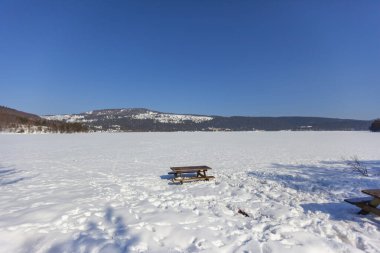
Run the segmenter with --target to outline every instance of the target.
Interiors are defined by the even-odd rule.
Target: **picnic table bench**
[[[207,176],[206,174],[207,170],[211,170],[211,168],[203,165],[204,166],[192,166],[176,167],[172,167],[169,169],[173,170],[167,174],[173,174],[174,176],[172,180],[174,182],[178,182],[182,184],[185,182],[200,180],[204,180],[207,181],[214,178],[214,176]]]
[[[361,192],[368,195],[372,197],[360,198],[345,199],[344,201],[357,206],[362,209],[357,213],[359,214],[366,215],[370,213],[380,216],[380,210],[376,207],[380,205],[380,189],[366,189]]]

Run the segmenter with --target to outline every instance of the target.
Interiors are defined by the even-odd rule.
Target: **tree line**
[[[380,132],[380,119],[375,120],[373,123],[372,123],[370,127],[370,131],[375,132]]]
[[[0,110],[0,131],[25,132],[26,130],[32,132],[44,132],[65,133],[86,132],[88,131],[88,127],[79,123],[69,123],[58,121],[47,120],[39,117],[40,116],[29,114],[23,114],[22,112],[16,111],[10,108],[2,107]]]

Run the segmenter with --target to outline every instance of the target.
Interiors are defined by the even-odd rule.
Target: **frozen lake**
[[[380,188],[380,134],[365,132],[197,132],[193,133],[118,133],[22,135],[12,134],[0,134],[0,252],[206,252],[368,252],[380,252],[380,217],[356,215],[357,208],[343,202],[344,198],[362,195],[359,190],[369,188]],[[198,182],[181,185],[172,184],[167,175],[170,166],[207,165],[213,168],[210,174],[216,176],[215,180],[208,182]],[[369,170],[371,177],[364,177],[351,171],[343,161],[356,155]],[[251,217],[244,217],[236,212],[243,209]]]

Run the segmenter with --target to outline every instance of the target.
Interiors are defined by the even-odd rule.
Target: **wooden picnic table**
[[[349,203],[357,206],[362,209],[359,212],[359,214],[366,215],[370,213],[380,216],[380,209],[376,208],[380,205],[380,189],[366,189],[361,192],[368,195],[372,197],[362,198],[345,199],[345,201]]]
[[[174,176],[172,180],[174,181],[172,182],[178,182],[182,184],[184,182],[199,180],[205,180],[207,181],[214,178],[213,176],[207,176],[206,173],[209,170],[211,170],[211,168],[207,166],[201,165],[203,166],[192,166],[172,167],[169,169],[173,170],[167,174],[173,174]]]

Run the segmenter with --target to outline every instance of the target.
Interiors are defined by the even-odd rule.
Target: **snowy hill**
[[[75,132],[84,132],[88,130],[86,127],[79,123],[66,123],[66,122],[44,119],[36,115],[16,110],[8,107],[0,106],[0,132],[10,132],[23,133],[54,132],[68,133]]]
[[[83,113],[75,114],[53,115],[43,116],[45,119],[82,123],[86,125],[91,129],[95,131],[241,131],[264,130],[361,130],[368,130],[371,122],[369,121],[344,119],[310,117],[246,117],[236,116],[232,117],[212,116],[181,114],[165,113],[142,108],[125,108],[123,109],[112,109],[96,110]]]
[[[62,120],[68,122],[92,122],[110,120],[121,119],[125,118],[141,120],[153,120],[160,123],[165,123],[182,124],[187,121],[191,121],[195,123],[198,123],[214,119],[212,117],[202,116],[187,115],[175,114],[162,113],[145,109],[106,109],[104,110],[97,110],[79,114],[67,114],[63,115],[43,116],[44,118],[52,120]]]

